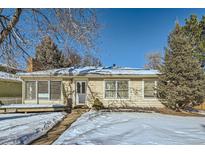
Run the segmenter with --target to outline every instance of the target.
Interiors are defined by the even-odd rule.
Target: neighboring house
[[[15,74],[18,72],[24,72],[26,71],[13,67],[9,66],[6,64],[4,64],[0,63],[0,104],[11,104],[22,103],[22,82]]]
[[[0,71],[14,74],[18,72],[25,72],[25,70],[23,70],[10,66],[9,65],[0,63]]]
[[[156,91],[154,89],[157,83],[158,71],[156,70],[143,69],[122,67],[116,67],[94,67],[66,68],[56,69],[44,71],[40,71],[28,73],[20,73],[18,74],[23,81],[22,89],[23,93],[23,103],[28,104],[57,104],[72,105],[73,107],[77,105],[86,105],[90,107],[92,106],[95,99],[97,98],[103,103],[105,107],[164,107],[155,96]]]
[[[22,82],[16,75],[9,73],[0,71],[0,104],[4,104],[17,103],[21,103],[22,101],[22,97],[21,99],[22,93]]]

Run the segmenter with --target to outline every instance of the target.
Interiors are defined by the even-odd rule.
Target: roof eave
[[[1,81],[14,82],[19,82],[19,83],[23,81],[21,80],[9,79],[0,78],[0,82]]]
[[[50,78],[54,77],[52,78],[78,78],[87,77],[92,78],[90,77],[94,78],[98,78],[113,77],[124,77],[122,78],[126,77],[135,78],[150,77],[158,77],[158,74],[146,74],[132,75],[126,74],[124,75],[118,74],[112,75],[114,74],[105,74],[95,75],[97,74],[93,75],[92,74],[88,75],[71,75],[73,76],[65,75],[19,75],[20,78],[33,78],[37,77],[41,78],[40,77]]]

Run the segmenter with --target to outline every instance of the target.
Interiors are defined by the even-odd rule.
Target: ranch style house
[[[157,81],[159,72],[156,70],[122,67],[113,66],[109,67],[79,67],[77,68],[73,67],[56,69],[43,71],[39,71],[27,73],[20,73],[18,74],[22,81],[22,100],[24,104],[59,104],[67,106],[69,105],[73,107],[77,105],[85,105],[91,108],[96,98],[101,101],[105,107],[160,107],[164,107],[156,97],[156,93],[155,88],[157,85]]]

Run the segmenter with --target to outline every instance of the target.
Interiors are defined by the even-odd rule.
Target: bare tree
[[[13,9],[5,9],[1,8],[0,11],[0,59],[5,60],[9,55],[9,59],[17,59],[21,62],[26,60],[28,56],[32,55],[31,49],[46,35],[48,35],[55,39],[60,44],[69,43],[71,48],[78,46],[76,45],[82,46],[88,49],[94,47],[95,41],[97,34],[99,26],[97,22],[97,18],[95,9],[35,9],[37,8],[29,9],[23,9],[19,8]]]
[[[81,61],[82,59],[80,54],[78,53],[73,49],[69,49],[64,55],[63,62],[63,67],[72,67],[72,66],[76,67],[81,65]]]
[[[159,67],[162,61],[161,53],[159,52],[151,52],[146,55],[147,63],[144,67],[146,68],[153,69],[159,69]]]
[[[96,67],[101,66],[102,66],[102,63],[100,59],[94,55],[90,53],[86,53],[84,56],[83,58],[82,56],[82,62],[81,66],[98,66]]]

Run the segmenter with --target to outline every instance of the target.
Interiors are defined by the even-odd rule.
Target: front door
[[[86,81],[76,81],[76,104],[79,105],[84,105],[86,100]]]

